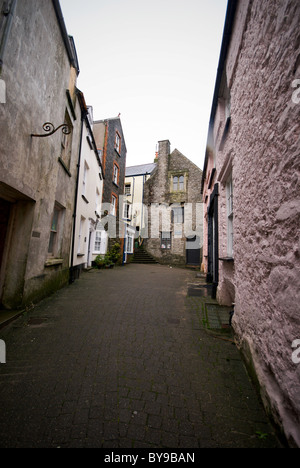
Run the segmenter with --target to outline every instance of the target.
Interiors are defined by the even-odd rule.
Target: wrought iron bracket
[[[49,122],[46,122],[43,126],[43,130],[48,133],[44,134],[31,134],[31,137],[43,138],[48,137],[52,135],[58,131],[60,129],[62,129],[62,133],[66,135],[70,134],[71,132],[71,130],[69,126],[65,123],[56,128],[55,128],[53,124]]]

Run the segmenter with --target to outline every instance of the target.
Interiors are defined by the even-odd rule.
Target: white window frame
[[[114,163],[113,174],[113,182],[117,185],[118,185],[119,171],[119,167],[115,164]]]
[[[130,236],[129,234],[126,240],[126,253],[131,254],[133,253],[134,239],[134,235],[130,234]]]
[[[111,210],[110,214],[114,216],[116,216],[117,199],[118,198],[114,195],[112,195],[111,204]]]
[[[100,254],[101,253],[102,237],[102,233],[103,232],[95,230],[94,247],[94,253]],[[97,244],[100,247],[98,248],[97,249]]]
[[[115,143],[115,150],[119,153],[117,154],[121,154],[121,137],[118,132],[116,132]]]
[[[123,214],[123,218],[127,220],[131,218],[131,204],[127,202],[125,202],[124,205]]]

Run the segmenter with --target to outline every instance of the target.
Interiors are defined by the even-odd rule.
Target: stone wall
[[[176,149],[170,153],[170,142],[166,140],[159,143],[159,148],[157,162],[157,167],[145,184],[144,193],[144,201],[145,207],[148,211],[148,236],[145,240],[145,245],[150,254],[162,263],[185,265],[187,260],[186,247],[186,238],[191,235],[197,235],[199,238],[199,247],[202,247],[203,233],[203,220],[202,203],[200,191],[200,187],[202,171],[186,157]],[[184,223],[176,223],[172,218],[171,209],[176,206],[184,208]],[[166,249],[161,248],[161,232],[171,232],[171,249]],[[173,176],[182,176],[184,179],[184,185],[182,190],[175,190],[173,186]]]
[[[220,186],[219,211],[220,257],[225,254],[227,238],[226,217],[226,198],[225,185],[228,174],[232,171],[234,200],[234,264],[230,265],[220,261],[220,273],[218,298],[221,303],[235,300],[235,311],[233,323],[238,342],[248,363],[258,380],[266,407],[282,428],[291,445],[300,446],[300,399],[299,395],[300,375],[300,365],[292,361],[292,343],[300,337],[300,249],[299,239],[300,221],[300,139],[300,105],[295,98],[295,80],[300,78],[300,37],[299,33],[300,3],[291,0],[239,1],[225,67],[225,75],[231,98],[231,118],[230,129],[224,142],[224,107],[220,99],[215,121],[214,134],[217,176]]]
[[[39,299],[67,281],[68,277],[75,191],[80,130],[80,111],[75,95],[75,86],[77,73],[72,64],[72,59],[63,38],[62,25],[58,22],[53,1],[41,1],[38,9],[35,0],[18,1],[5,52],[1,78],[6,84],[6,102],[0,105],[0,198],[7,200],[12,204],[1,269],[0,288],[0,301],[6,307],[13,308]],[[30,134],[45,134],[42,127],[45,122],[50,122],[56,128],[65,122],[66,110],[69,115],[72,128],[72,139],[68,166],[63,165],[58,161],[62,151],[62,130],[44,138],[34,138]],[[61,209],[60,237],[56,252],[60,262],[49,263],[48,246],[55,202]]]

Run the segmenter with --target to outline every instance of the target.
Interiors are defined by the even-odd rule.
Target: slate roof
[[[156,167],[156,163],[149,163],[151,164],[146,164],[128,167],[126,169],[125,177],[137,176],[140,175],[151,174]]]

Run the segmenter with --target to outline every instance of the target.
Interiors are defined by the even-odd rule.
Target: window
[[[99,215],[101,206],[100,194],[98,188],[96,188],[95,206],[95,212],[98,216]]]
[[[82,187],[82,195],[86,196],[87,179],[88,172],[89,168],[86,162],[85,161],[84,168],[83,178]]]
[[[127,184],[125,184],[125,193],[126,195],[130,195],[131,193],[131,183]]]
[[[231,175],[227,182],[226,186],[227,206],[227,252],[228,256],[232,257],[233,255],[233,186],[232,177]]]
[[[161,249],[168,250],[172,249],[171,248],[171,232],[162,232],[161,235]]]
[[[115,185],[118,185],[119,177],[119,167],[115,164],[114,163],[113,174],[113,181]]]
[[[184,191],[185,189],[184,179],[184,175],[180,176],[174,176],[173,179],[173,191]]]
[[[57,256],[59,251],[59,236],[60,226],[62,223],[62,213],[63,211],[61,207],[57,204],[55,204],[54,211],[52,217],[52,219],[50,231],[50,236],[48,248],[48,254],[51,256]]]
[[[82,235],[84,228],[84,226],[85,218],[81,218],[80,223],[78,239],[78,243],[77,254],[80,254],[81,252],[82,239]]]
[[[115,150],[117,151],[120,156],[121,153],[121,138],[119,133],[117,132],[116,131],[115,144]]]
[[[67,169],[69,169],[70,165],[71,154],[72,148],[72,128],[73,128],[71,120],[69,115],[67,111],[66,110],[64,123],[68,126],[68,131],[71,131],[68,134],[62,133],[61,148],[61,153],[60,157]]]
[[[128,236],[126,240],[126,252],[130,254],[134,253],[133,252],[133,246],[134,242],[133,241],[133,237],[132,235],[128,235]]]
[[[178,191],[178,177],[176,176],[174,177],[173,178],[173,191]]]
[[[116,216],[117,201],[117,197],[116,195],[112,195],[111,205],[111,209],[110,214],[114,216]]]
[[[101,231],[97,231],[96,230],[95,235],[94,252],[96,253],[100,253],[101,251],[101,239],[102,241]]]
[[[123,215],[124,219],[128,219],[126,220],[130,219],[130,205],[129,203],[125,203],[124,206],[124,211]]]
[[[182,224],[184,221],[184,208],[182,207],[177,207],[172,209],[172,222],[175,224]]]

